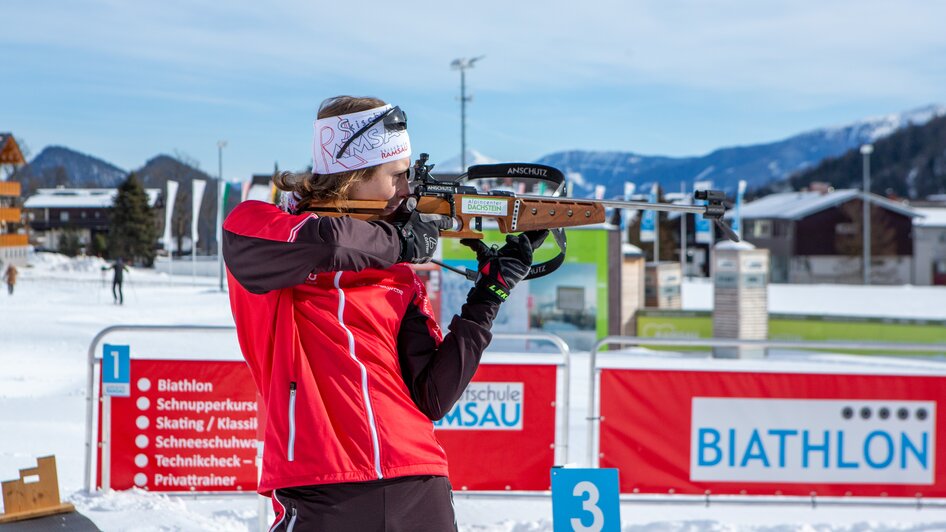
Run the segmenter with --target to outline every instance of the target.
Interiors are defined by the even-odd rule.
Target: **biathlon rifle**
[[[427,164],[429,155],[423,152],[412,168],[411,193],[400,209],[401,214],[409,215],[411,211],[448,216],[454,220],[454,228],[440,232],[443,238],[483,238],[482,223],[483,218],[495,220],[501,233],[515,233],[533,230],[549,229],[561,252],[549,261],[533,265],[526,279],[541,277],[555,270],[564,262],[566,246],[564,228],[604,223],[606,219],[606,208],[695,213],[712,220],[728,239],[736,242],[740,239],[722,219],[726,209],[724,192],[716,190],[697,190],[693,198],[707,202],[702,205],[679,205],[670,203],[569,198],[563,173],[554,167],[532,163],[509,163],[472,166],[455,181],[443,181],[431,176],[432,165]],[[348,216],[364,220],[377,220],[388,203],[382,200],[333,200],[310,205],[307,209],[325,216]],[[510,179],[535,181],[550,190],[551,194],[518,194],[504,190],[483,191],[468,183],[486,179]],[[438,261],[432,262],[475,280],[476,271],[458,269]]]

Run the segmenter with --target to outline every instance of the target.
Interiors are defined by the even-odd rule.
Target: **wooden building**
[[[20,206],[21,187],[19,182],[7,181],[17,168],[26,164],[25,159],[13,135],[9,133],[0,133],[0,263],[5,265],[11,263],[20,267],[25,266],[29,249],[26,228],[23,222]]]
[[[92,243],[97,234],[106,235],[109,229],[110,214],[118,189],[78,189],[56,188],[54,189],[40,189],[26,200],[24,206],[26,217],[31,229],[31,242],[37,249],[55,251],[60,250],[60,241],[65,233],[72,232],[77,236],[80,245],[87,246]],[[145,189],[151,207],[155,207],[159,199],[161,189]]]
[[[863,279],[862,242],[862,209],[863,193],[857,189],[821,190],[771,194],[744,205],[742,209],[743,237],[753,245],[770,250],[770,273],[772,282],[807,283],[861,283]],[[913,247],[913,219],[920,215],[914,208],[871,193],[871,284],[909,284],[914,282]],[[735,214],[730,210],[727,219]]]

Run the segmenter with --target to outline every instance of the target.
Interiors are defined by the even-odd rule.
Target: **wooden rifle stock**
[[[481,218],[495,219],[501,233],[515,233],[533,230],[563,228],[596,224],[605,222],[605,206],[599,202],[563,197],[551,197],[547,199],[519,198],[515,196],[467,194],[455,194],[450,198],[439,196],[417,196],[415,210],[421,213],[445,215],[454,219],[456,229],[441,232],[441,238],[483,238],[479,222]],[[348,216],[363,220],[377,220],[387,205],[386,201],[362,200],[324,202],[312,205],[307,209],[325,216]]]

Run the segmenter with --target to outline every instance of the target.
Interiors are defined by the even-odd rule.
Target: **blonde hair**
[[[280,172],[273,177],[273,182],[277,188],[287,193],[294,193],[299,197],[297,210],[305,210],[314,203],[330,200],[344,201],[348,199],[349,191],[353,184],[368,179],[377,168],[370,167],[356,170],[331,174],[319,174],[312,172]],[[336,96],[323,101],[317,114],[318,119],[363,111],[386,105],[382,99],[370,97]]]

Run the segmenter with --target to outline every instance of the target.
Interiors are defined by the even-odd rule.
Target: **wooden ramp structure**
[[[18,479],[2,482],[2,496],[4,513],[0,515],[0,525],[8,523],[75,511],[74,506],[70,503],[62,503],[60,497],[55,456],[45,456],[37,459],[37,466],[20,470]]]

